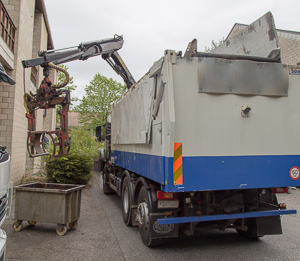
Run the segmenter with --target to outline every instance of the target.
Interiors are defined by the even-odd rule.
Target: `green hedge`
[[[46,174],[47,182],[59,183],[68,184],[87,184],[92,176],[92,170],[93,166],[94,158],[98,156],[100,147],[100,143],[95,141],[95,138],[90,130],[88,130],[83,127],[79,127],[71,130],[70,134],[71,140],[71,146],[70,155],[63,157],[53,158],[45,157],[45,170]]]
[[[90,156],[86,155],[71,154],[65,157],[53,158],[46,158],[45,161],[46,162],[45,167],[46,172],[47,182],[53,183],[72,184],[87,184],[92,177],[92,173],[93,161]]]

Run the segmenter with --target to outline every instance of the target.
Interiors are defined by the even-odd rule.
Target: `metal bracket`
[[[249,117],[249,113],[251,110],[252,109],[248,106],[242,106],[241,110],[242,110],[241,114],[243,118],[248,118]]]

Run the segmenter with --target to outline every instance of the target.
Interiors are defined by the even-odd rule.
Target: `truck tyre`
[[[139,229],[142,240],[144,244],[148,247],[152,247],[160,245],[163,243],[163,239],[151,239],[150,236],[150,217],[151,209],[149,209],[150,203],[149,205],[149,200],[145,186],[143,186],[140,191],[139,193],[138,200],[138,211]]]
[[[98,170],[99,172],[103,171],[102,162],[100,159],[98,162]]]
[[[132,216],[131,199],[131,195],[130,186],[129,182],[128,177],[125,177],[122,187],[122,195],[121,193],[122,201],[122,209],[123,217],[124,221],[127,226],[132,226]]]
[[[99,172],[104,171],[105,163],[104,161],[100,160],[99,160],[98,164],[98,168]]]
[[[107,179],[107,170],[108,169],[104,168],[102,178],[103,178],[102,183],[103,193],[106,194],[110,194],[114,192],[114,190],[108,185],[106,181]]]

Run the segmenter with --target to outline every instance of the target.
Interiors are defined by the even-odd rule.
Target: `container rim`
[[[48,192],[56,193],[65,194],[85,188],[85,185],[68,184],[52,183],[45,183],[35,182],[37,183],[32,183],[21,185],[15,187],[16,191],[26,191],[39,192],[50,193]]]

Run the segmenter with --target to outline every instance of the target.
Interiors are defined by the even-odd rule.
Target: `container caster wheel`
[[[56,229],[56,233],[60,236],[64,236],[66,234],[67,230],[67,229],[66,225],[58,225]]]
[[[36,224],[36,221],[28,221],[28,224],[32,226]]]
[[[17,232],[21,231],[23,227],[22,221],[20,220],[16,221],[13,225],[13,230]]]
[[[70,223],[69,222],[69,226],[72,230],[73,229],[77,228],[78,224],[77,221],[78,220],[74,221]]]

